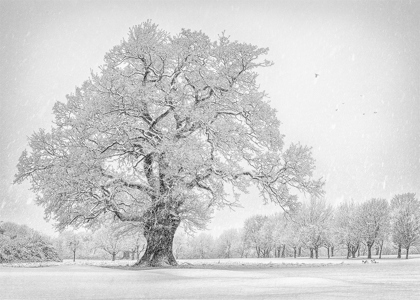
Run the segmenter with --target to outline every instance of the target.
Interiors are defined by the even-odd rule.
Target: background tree
[[[128,240],[126,236],[122,233],[118,225],[111,226],[105,226],[98,230],[94,234],[94,239],[97,247],[112,256],[111,257],[112,261],[115,261],[117,254],[121,251],[125,249],[129,249],[132,244],[132,241]]]
[[[146,244],[145,238],[141,232],[137,232],[129,236],[129,239],[128,244],[131,250],[132,260],[136,259],[138,261],[140,258],[140,254],[145,250]]]
[[[343,245],[347,248],[347,258],[351,257],[355,258],[358,251],[360,247],[362,238],[361,233],[362,235],[361,227],[359,223],[358,214],[360,210],[359,206],[353,202],[345,202],[340,204],[336,210],[335,215],[335,224],[338,242]]]
[[[335,223],[335,221],[332,216],[328,221],[326,225],[325,230],[323,230],[322,241],[322,246],[326,248],[327,252],[327,257],[329,258],[334,255],[334,251],[335,247],[338,243],[337,233],[337,229],[334,227]]]
[[[68,241],[68,246],[72,252],[73,254],[73,262],[75,262],[76,256],[76,252],[81,246],[81,242],[79,238],[75,235],[73,235],[71,240]]]
[[[58,252],[63,259],[72,259],[76,258],[81,259],[101,259],[105,257],[102,251],[98,251],[98,249],[96,245],[91,231],[78,231],[78,232],[66,230],[62,232],[57,236],[53,238],[54,244]],[[75,247],[76,252],[73,251]]]
[[[82,241],[82,237],[80,233],[77,233],[73,231],[63,231],[60,235],[58,244],[62,244],[61,245],[57,247],[63,251],[62,255],[65,257],[71,257],[73,260],[74,263],[76,261],[76,257],[80,250],[82,250],[83,245]]]
[[[146,241],[143,234],[142,228],[136,225],[136,223],[128,222],[119,222],[113,224],[114,231],[121,236],[124,241],[124,248],[122,249],[124,254],[123,258],[130,259],[130,254],[133,261],[135,259],[140,260],[140,253],[145,249],[146,245]]]
[[[238,231],[238,237],[239,235],[238,243],[237,248],[238,246],[238,253],[240,258],[246,258],[249,256],[249,252],[250,252],[249,246],[246,240],[245,230],[242,228],[241,227]]]
[[[213,238],[210,234],[206,233],[200,233],[192,238],[191,242],[191,246],[192,256],[190,253],[190,257],[195,258],[204,259],[209,258],[213,258],[214,256],[215,251],[214,247],[215,243]]]
[[[222,234],[218,237],[217,241],[218,247],[218,257],[227,258],[231,258],[237,256],[240,240],[240,236],[238,230],[234,228],[230,229],[228,229],[222,232]]]
[[[406,249],[406,259],[408,259],[409,250],[412,245],[420,241],[420,201],[416,198],[414,193],[405,193],[407,194],[395,195],[391,201],[391,222],[392,240],[398,247],[398,258],[401,258],[401,249],[402,247]]]
[[[275,229],[275,221],[274,217],[268,217],[265,221],[261,229],[260,230],[260,246],[262,250],[262,257],[269,258],[272,250],[275,249],[274,235]]]
[[[273,215],[273,216],[268,219],[270,219],[269,226],[273,226],[272,239],[273,246],[274,250],[274,257],[278,257],[277,258],[286,256],[285,255],[285,251],[287,240],[287,221],[284,215],[285,214],[282,214],[278,213]]]
[[[190,252],[188,248],[189,244],[188,242],[188,238],[187,234],[183,231],[178,231],[175,235],[173,245],[173,252],[176,259],[183,258],[188,258],[188,253]]]
[[[368,258],[371,258],[372,256],[371,250],[373,245],[380,240],[383,236],[384,231],[388,228],[389,218],[389,207],[388,202],[384,199],[376,199],[374,198],[361,204],[359,208],[359,216],[358,221],[361,227],[361,237],[366,245],[368,253],[367,254]]]
[[[247,245],[254,250],[258,258],[263,256],[263,244],[262,229],[264,225],[267,220],[266,216],[259,215],[255,215],[245,220],[244,225],[244,237]]]
[[[298,211],[296,220],[300,226],[300,234],[302,243],[310,250],[310,256],[312,259],[315,251],[315,258],[318,259],[319,253],[319,248],[324,244],[325,232],[327,231],[333,211],[331,206],[327,205],[325,199],[321,199],[313,197],[310,200],[309,204],[304,203],[299,211]]]
[[[15,182],[19,183],[26,179],[31,181],[33,190],[37,195],[36,202],[45,208],[47,216],[56,220],[60,229],[70,225],[77,227],[102,221],[104,214],[112,214],[121,221],[136,222],[142,229],[148,245],[138,265],[177,265],[172,250],[173,236],[182,220],[187,226],[203,227],[215,206],[231,205],[232,201],[224,188],[231,187],[240,192],[246,192],[249,185],[254,184],[260,191],[264,201],[272,201],[287,209],[295,208],[297,198],[293,193],[297,190],[315,195],[321,194],[323,181],[312,179],[315,162],[308,147],[296,143],[285,149],[275,110],[269,106],[264,93],[258,90],[256,68],[271,66],[271,62],[259,58],[269,50],[244,43],[232,42],[223,34],[213,43],[204,33],[184,30],[173,37],[149,21],[130,29],[128,37],[108,52],[98,74],[94,74],[68,97],[66,103],[57,102],[54,107],[55,121],[50,133],[41,129],[29,138],[30,151],[24,151],[20,157]]]
[[[283,245],[287,245],[289,247],[293,250],[293,257],[296,258],[296,257],[301,255],[301,247],[303,246],[301,233],[301,229],[300,224],[293,219],[289,219],[286,223],[282,233],[283,241]]]

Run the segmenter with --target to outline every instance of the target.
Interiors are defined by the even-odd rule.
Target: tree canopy
[[[404,247],[406,250],[406,258],[408,258],[409,249],[414,244],[420,242],[420,201],[416,197],[414,193],[406,193],[393,196],[391,203],[391,223],[392,239],[399,248]]]
[[[19,183],[26,179],[31,181],[33,190],[37,195],[37,203],[44,207],[47,216],[56,220],[59,228],[100,223],[108,214],[121,221],[134,222],[143,228],[148,244],[142,263],[153,265],[164,263],[176,264],[171,253],[173,234],[182,220],[187,226],[203,227],[216,206],[220,207],[234,203],[231,196],[246,192],[250,184],[257,186],[264,201],[272,201],[287,209],[294,209],[297,203],[296,191],[317,195],[322,194],[323,180],[313,180],[315,164],[309,147],[296,144],[284,148],[284,137],[279,130],[280,123],[264,92],[258,90],[256,68],[270,66],[272,62],[259,59],[269,50],[244,43],[233,42],[222,33],[215,42],[203,33],[184,29],[174,37],[149,21],[130,29],[128,37],[106,54],[99,73],[94,73],[73,94],[67,95],[66,103],[58,102],[54,105],[55,122],[50,132],[40,129],[29,138],[30,151],[24,151],[20,158],[15,182]]]

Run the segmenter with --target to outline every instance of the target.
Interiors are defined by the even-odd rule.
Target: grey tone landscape
[[[362,264],[361,259],[348,262],[345,258],[325,259],[317,261],[306,259],[260,259],[198,260],[190,261],[184,268],[132,270],[100,267],[111,263],[99,262],[87,262],[93,265],[65,263],[59,266],[36,268],[14,267],[0,267],[0,283],[2,287],[1,299],[418,299],[420,275],[420,256],[406,261],[402,261],[386,257],[376,264]],[[124,266],[126,262],[118,263]],[[189,261],[180,261],[181,264]]]
[[[420,1],[187,1],[8,1],[0,1],[0,193],[0,299],[340,299],[418,299],[420,272]]]

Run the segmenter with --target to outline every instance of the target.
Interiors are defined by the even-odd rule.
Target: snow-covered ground
[[[361,257],[353,259],[346,259],[346,257],[340,257],[312,259],[306,257],[294,258],[242,258],[220,259],[179,259],[177,260],[180,267],[203,268],[207,268],[230,267],[234,268],[239,267],[254,267],[258,268],[271,267],[286,267],[323,266],[341,264],[351,265],[354,264],[361,265],[365,260],[367,264],[378,263],[387,264],[397,264],[415,259],[420,259],[420,255],[410,255],[410,260],[400,259],[396,259],[395,255],[390,256],[383,256],[381,260],[374,256],[373,261],[365,257]],[[74,262],[70,259],[66,259],[62,262],[45,262],[23,263],[14,263],[0,264],[0,267],[39,267],[65,265],[85,265],[98,266],[121,267],[130,267],[137,261],[131,260],[118,260],[114,261],[108,260],[100,260],[78,259]]]
[[[408,260],[388,257],[375,264],[362,264],[362,259],[348,260],[341,258],[312,260],[307,258],[293,259],[236,259],[220,260],[180,260],[181,268],[139,269],[127,268],[133,261],[78,261],[74,264],[71,260],[59,265],[41,268],[35,268],[3,266],[0,270],[0,299],[213,299],[419,299],[420,291],[420,256],[414,256]],[[114,268],[104,268],[99,266],[114,266]]]

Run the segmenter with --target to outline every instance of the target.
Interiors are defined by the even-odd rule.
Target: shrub
[[[20,225],[8,222],[1,224],[0,243],[0,263],[21,262],[31,262],[54,261],[62,261],[54,247],[49,243],[48,239],[37,232],[24,225]]]

